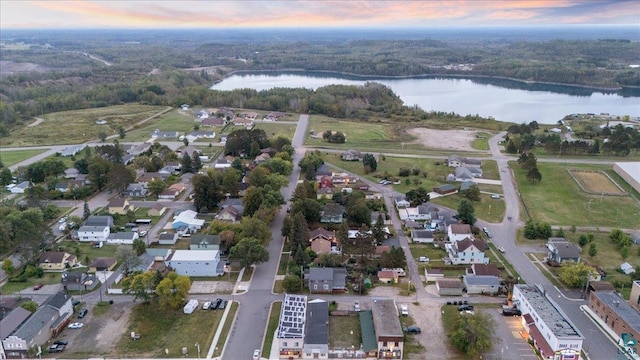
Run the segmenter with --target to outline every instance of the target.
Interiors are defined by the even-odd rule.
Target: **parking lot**
[[[524,329],[522,325],[520,316],[503,316],[501,310],[492,308],[484,310],[487,314],[491,315],[495,322],[494,344],[492,352],[483,354],[483,359],[493,360],[516,359],[535,360],[537,357],[526,339],[522,337],[521,332]]]

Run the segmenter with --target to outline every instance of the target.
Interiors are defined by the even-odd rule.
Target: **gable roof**
[[[65,258],[65,255],[69,255],[67,260],[71,261],[75,259],[75,255],[64,253],[66,252],[45,252],[40,254],[40,263],[54,263],[58,264],[63,262]]]
[[[562,258],[580,258],[581,248],[574,244],[561,237],[552,237],[548,239],[548,245],[553,247],[558,255]]]
[[[31,312],[21,307],[18,307],[14,309],[0,321],[0,340],[1,340],[12,334],[30,315],[31,317]]]
[[[465,275],[464,279],[466,283],[470,285],[485,286],[500,286],[500,280],[498,277],[491,275]]]
[[[108,268],[112,266],[113,264],[117,263],[117,259],[110,257],[103,257],[101,258],[96,258],[92,263],[88,265],[91,269],[91,267],[102,268]]]
[[[193,235],[190,239],[190,244],[195,245],[203,244],[210,245],[220,245],[221,241],[221,239],[220,235],[216,234],[214,235]]]
[[[328,344],[328,327],[329,321],[328,314],[329,314],[328,307],[328,302],[320,299],[315,299],[307,303],[305,334],[304,343],[307,344],[317,344],[324,345]]]
[[[344,213],[344,208],[340,205],[336,203],[327,203],[324,207],[323,212],[323,216],[327,217],[331,217],[342,216]]]
[[[459,252],[463,252],[472,246],[476,247],[478,250],[483,252],[486,248],[486,244],[483,242],[479,240],[472,240],[468,238],[463,239],[463,240],[456,242],[455,246]]]
[[[325,238],[327,239],[331,239],[335,236],[334,232],[325,229],[325,228],[320,227],[316,229],[315,229],[309,233],[309,237],[310,239],[314,239],[320,236]]]
[[[87,226],[109,226],[113,225],[113,217],[111,216],[105,216],[91,215],[85,220],[84,225]]]
[[[454,224],[450,225],[451,234],[472,234],[470,225],[466,224]]]
[[[488,263],[490,264],[472,264],[472,268],[475,275],[491,275],[499,277],[501,276],[501,273],[496,264],[490,263]]]
[[[108,206],[109,208],[114,207],[124,207],[127,201],[125,198],[113,198],[109,200]]]
[[[377,342],[373,320],[373,315],[371,310],[360,311],[359,316],[362,338],[362,347],[365,352],[368,352],[377,349]]]

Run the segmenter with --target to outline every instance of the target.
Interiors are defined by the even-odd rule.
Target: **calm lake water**
[[[427,111],[434,111],[454,112],[461,115],[478,114],[484,117],[493,117],[497,120],[519,123],[534,121],[546,124],[554,124],[566,115],[578,113],[607,113],[614,115],[638,117],[640,113],[640,90],[625,90],[618,92],[610,92],[566,86],[535,84],[526,84],[515,81],[499,79],[474,78],[470,79],[458,78],[427,77],[399,79],[363,78],[333,74],[305,72],[303,73],[251,73],[235,74],[212,86],[213,90],[232,90],[242,88],[262,90],[280,87],[316,89],[330,84],[360,85],[368,81],[376,81],[388,86],[409,106],[416,105]]]

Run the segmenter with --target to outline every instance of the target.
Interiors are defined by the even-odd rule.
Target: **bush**
[[[27,282],[27,278],[24,274],[18,276],[10,278],[9,279],[8,281],[11,282],[18,283]]]
[[[35,277],[38,273],[37,269],[35,266],[31,265],[27,265],[24,271],[24,275],[28,278],[31,277]]]
[[[400,168],[398,174],[398,176],[402,177],[406,177],[410,175],[410,169],[402,168]]]

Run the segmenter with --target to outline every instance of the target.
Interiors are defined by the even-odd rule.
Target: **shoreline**
[[[222,79],[214,82],[211,86],[218,84],[226,78],[236,74],[265,73],[315,73],[334,74],[348,76],[368,80],[375,81],[375,79],[415,79],[432,77],[451,78],[474,78],[487,79],[506,80],[528,85],[533,85],[537,84],[555,86],[562,86],[615,93],[624,90],[625,88],[634,89],[640,89],[640,87],[630,86],[620,86],[615,88],[563,83],[541,81],[525,80],[501,76],[496,76],[476,74],[459,74],[439,73],[411,75],[399,75],[395,76],[383,75],[364,75],[341,71],[323,70],[308,70],[296,68],[287,68],[283,69],[259,70],[234,70],[224,75]]]

